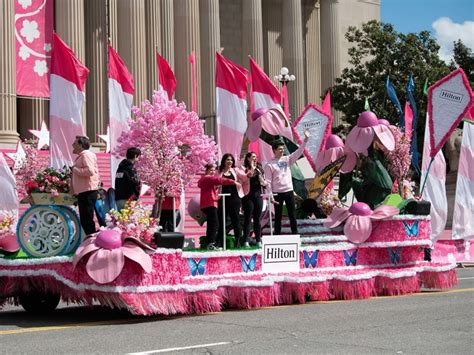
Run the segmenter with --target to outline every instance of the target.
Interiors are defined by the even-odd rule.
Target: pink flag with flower
[[[82,123],[82,110],[85,99],[85,85],[89,70],[79,62],[72,50],[65,44],[57,34],[53,33],[53,45],[51,65],[51,82],[50,117],[50,165],[54,168],[61,168],[64,166],[72,166],[74,159],[72,150],[72,145],[77,135],[84,135],[84,131]]]
[[[115,153],[115,150],[118,145],[118,140],[122,133],[128,131],[128,121],[131,116],[131,108],[133,100],[134,88],[134,81],[133,77],[116,51],[109,44],[108,48],[109,62],[108,72],[109,82],[109,106],[110,148],[112,153]],[[111,154],[111,177],[112,185],[114,187],[115,175],[121,159]]]
[[[39,97],[50,97],[50,88],[49,77],[51,58],[53,22],[53,0],[17,0],[15,3],[15,15],[14,19],[16,48],[16,94],[21,95]]]

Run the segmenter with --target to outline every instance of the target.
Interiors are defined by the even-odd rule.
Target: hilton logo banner
[[[271,273],[274,272],[286,272],[299,271],[300,267],[299,262],[299,257],[300,235],[278,235],[276,236],[263,236],[262,241],[262,271]]]

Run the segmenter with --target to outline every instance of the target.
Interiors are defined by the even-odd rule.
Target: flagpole
[[[433,162],[435,158],[436,157],[432,157],[428,166],[424,180],[420,191],[420,196],[422,196],[427,180],[429,172],[430,169]]]

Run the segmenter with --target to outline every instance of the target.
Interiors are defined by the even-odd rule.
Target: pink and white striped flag
[[[65,166],[72,166],[74,159],[72,152],[72,145],[77,135],[84,135],[81,113],[85,97],[84,89],[89,70],[78,60],[73,52],[61,39],[56,33],[53,33],[53,45],[51,63],[51,72],[50,85],[51,89],[50,102],[50,165],[55,168],[61,168]]]
[[[159,77],[159,83],[160,89],[166,92],[169,100],[172,100],[176,87],[177,82],[175,75],[168,62],[157,52],[157,62]]]
[[[253,105],[252,112],[260,108],[267,109],[275,108],[283,112],[281,105],[281,93],[267,75],[254,60],[254,59],[250,57],[250,70],[251,74],[250,78],[251,84],[251,100]],[[262,164],[273,158],[274,157],[271,146],[260,139],[249,144],[248,150],[256,152]],[[284,126],[285,127],[282,131],[278,133],[292,140],[293,136],[289,122],[287,121]],[[266,127],[267,122],[262,122],[262,128],[267,130]]]
[[[474,239],[474,168],[474,121],[465,120],[464,124],[462,140],[460,152],[460,156],[457,180],[452,228],[452,239]]]
[[[425,129],[421,179],[422,187],[426,177],[426,180],[422,196],[426,200],[431,202],[431,210],[430,214],[431,218],[431,238],[434,243],[444,230],[446,223],[448,211],[446,191],[445,185],[446,181],[446,162],[442,151],[440,149],[435,155],[427,176],[426,175],[431,159],[431,153],[428,112],[427,115]]]
[[[108,49],[109,61],[108,71],[109,105],[109,129],[110,149],[112,153],[111,158],[111,178],[112,186],[114,187],[116,171],[121,160],[121,158],[115,156],[114,151],[118,144],[118,140],[122,133],[128,131],[128,121],[131,117],[131,108],[133,100],[134,88],[134,80],[121,58],[109,43]]]
[[[240,156],[244,134],[247,128],[247,103],[246,99],[247,93],[247,70],[232,62],[216,52],[216,105],[218,156],[221,157],[227,153],[232,153],[237,160]]]

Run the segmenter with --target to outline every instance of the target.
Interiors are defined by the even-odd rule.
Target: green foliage
[[[414,96],[417,104],[419,132],[423,131],[424,120],[426,109],[426,99],[423,94],[423,86],[426,78],[430,85],[450,72],[450,68],[438,56],[439,46],[427,30],[417,33],[402,34],[397,32],[392,25],[375,21],[371,21],[363,24],[361,28],[349,27],[346,38],[352,46],[348,49],[350,67],[344,69],[341,76],[336,79],[336,83],[331,89],[332,106],[344,114],[343,120],[351,125],[355,124],[359,114],[364,111],[365,98],[367,98],[371,108],[378,116],[388,119],[392,123],[399,123],[399,115],[386,93],[385,84],[387,75],[390,75],[390,80],[396,91],[403,109],[405,102],[406,88],[410,74],[414,75],[415,87]]]
[[[468,78],[469,79],[471,88],[474,87],[474,55],[472,52],[471,48],[467,47],[463,44],[461,40],[456,41],[458,42],[454,42],[453,55],[453,61],[451,61],[451,69],[453,70],[456,68],[461,67],[464,71]]]

